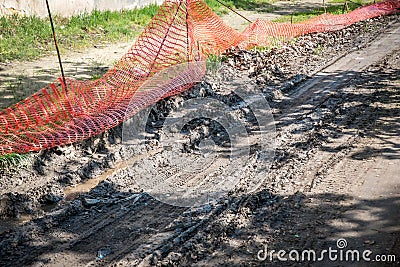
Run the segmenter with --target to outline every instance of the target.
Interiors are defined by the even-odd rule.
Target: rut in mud
[[[320,249],[330,246],[340,237],[346,237],[351,244],[363,248],[371,248],[377,253],[397,253],[400,261],[399,196],[398,166],[399,152],[400,84],[399,16],[390,16],[359,23],[337,32],[307,35],[272,51],[229,51],[220,69],[237,83],[251,79],[269,102],[276,122],[276,152],[270,170],[261,188],[256,193],[246,194],[239,187],[219,202],[197,208],[180,208],[164,204],[141,192],[134,181],[145,165],[163,173],[163,164],[169,153],[159,147],[164,128],[158,126],[170,111],[186,101],[202,95],[217,99],[232,107],[241,101],[232,92],[231,82],[218,85],[210,74],[203,82],[184,94],[159,102],[151,117],[149,141],[142,149],[127,151],[121,144],[121,127],[78,145],[60,148],[32,155],[21,170],[3,173],[0,179],[2,194],[0,209],[2,217],[13,218],[30,216],[36,218],[17,226],[21,221],[10,219],[1,234],[0,249],[0,264],[47,266],[116,265],[121,266],[152,265],[166,266],[225,265],[259,265],[257,253],[266,243],[270,248],[286,249],[310,247]],[[191,129],[194,138],[188,138],[187,152],[192,152],[199,137],[204,137],[204,128],[201,123],[206,123],[209,134],[219,134],[221,143],[225,140],[224,133],[219,126],[203,121]],[[386,177],[379,177],[382,190],[372,190],[363,184],[373,185],[379,172],[372,173],[378,166],[385,166]],[[252,113],[242,107],[235,111],[252,132]],[[131,156],[137,164],[122,169],[119,164]],[[71,186],[86,182],[83,187],[74,191]],[[377,231],[371,231],[369,225],[374,225]],[[97,179],[98,184],[88,182]]]

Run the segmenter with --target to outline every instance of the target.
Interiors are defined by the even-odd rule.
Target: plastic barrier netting
[[[205,59],[208,55],[221,53],[232,47],[248,48],[268,45],[274,37],[286,39],[309,33],[337,30],[359,21],[397,12],[400,6],[400,0],[382,2],[357,9],[346,14],[338,15],[325,14],[298,24],[276,23],[258,20],[249,25],[244,32],[240,33],[227,25],[201,0],[174,1],[170,0],[163,3],[157,14],[138,38],[134,45],[120,61],[102,77],[93,81],[79,81],[67,78],[64,85],[61,78],[26,99],[0,112],[0,155],[14,152],[25,153],[77,142],[99,134],[121,123],[125,118],[133,115],[141,109],[169,96],[177,94],[189,88],[204,76],[206,70]],[[175,72],[173,77],[162,81],[156,86],[144,86],[145,82],[156,74],[168,68],[180,64],[179,72]]]

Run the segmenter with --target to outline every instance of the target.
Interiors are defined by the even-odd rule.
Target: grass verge
[[[334,0],[333,4],[326,5],[326,13],[333,14],[340,14],[347,13],[360,7],[361,7],[361,4],[365,5],[373,2],[366,3],[365,1],[355,0],[351,2],[347,2],[347,6],[348,7],[344,6],[346,0]],[[301,12],[294,13],[293,15],[288,15],[282,16],[273,20],[273,22],[289,22],[298,23],[325,13],[325,8],[320,8],[318,9],[309,11]]]
[[[159,7],[155,4],[144,8],[130,10],[111,12],[113,11],[96,11],[75,16],[67,19],[59,17],[54,18],[58,41],[62,52],[66,48],[71,49],[88,47],[95,44],[126,40],[131,40],[140,33],[142,27],[146,25],[157,12]],[[14,60],[31,60],[48,54],[54,50],[50,25],[48,19],[43,19],[36,17],[29,17],[13,15],[0,18],[0,62],[4,62]]]
[[[0,170],[9,170],[15,168],[24,163],[27,161],[29,154],[25,154],[11,153],[12,154],[0,155]]]

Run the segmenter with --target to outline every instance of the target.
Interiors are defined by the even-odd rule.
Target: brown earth
[[[121,127],[78,145],[59,148],[31,155],[28,161],[18,170],[3,171],[0,177],[1,194],[0,211],[4,219],[0,225],[0,265],[9,266],[213,266],[282,266],[366,266],[365,262],[324,261],[320,262],[278,262],[260,261],[256,256],[262,248],[292,250],[337,248],[336,240],[346,238],[349,249],[371,250],[374,254],[397,255],[396,260],[385,265],[394,266],[400,265],[400,184],[399,165],[400,83],[399,16],[391,16],[359,23],[337,32],[306,35],[282,47],[266,51],[230,51],[220,70],[229,73],[231,81],[218,84],[210,73],[202,83],[182,95],[159,102],[151,118],[153,122],[149,141],[142,150],[127,150],[121,143]],[[249,77],[268,100],[276,122],[276,149],[271,168],[262,185],[256,192],[246,193],[239,187],[217,202],[194,208],[184,208],[167,205],[140,191],[134,181],[142,178],[143,165],[165,174],[165,162],[170,153],[159,144],[164,128],[156,126],[172,109],[201,95],[220,100],[231,107],[241,103],[234,94],[232,84],[248,83]],[[251,116],[245,106],[235,111],[252,132]],[[198,141],[200,130],[193,125],[186,153],[195,153],[192,143]],[[213,135],[225,136],[219,126],[201,121]],[[253,174],[245,169],[243,181]],[[368,266],[382,266],[382,263],[372,262]]]

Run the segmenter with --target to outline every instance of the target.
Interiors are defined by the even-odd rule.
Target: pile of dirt
[[[31,215],[36,219],[19,226],[8,228],[0,234],[0,263],[12,262],[21,264],[42,263],[53,265],[82,261],[96,265],[119,264],[123,266],[154,264],[159,266],[200,265],[205,264],[222,265],[236,262],[259,263],[255,256],[264,243],[284,248],[315,246],[319,249],[321,240],[326,240],[336,229],[321,226],[331,219],[339,217],[342,208],[337,203],[346,199],[343,194],[325,195],[322,188],[313,195],[307,195],[323,181],[328,169],[332,169],[372,129],[374,122],[371,118],[375,111],[371,106],[389,92],[383,92],[381,81],[392,81],[398,74],[398,50],[365,71],[354,73],[351,79],[332,87],[330,91],[310,92],[297,100],[298,84],[352,51],[362,50],[383,31],[399,21],[399,16],[394,15],[361,22],[337,32],[312,34],[298,38],[278,48],[262,51],[241,51],[233,49],[223,56],[224,60],[208,73],[204,80],[183,94],[160,101],[154,106],[146,126],[146,142],[142,145],[127,147],[121,144],[123,127],[118,127],[82,143],[31,154],[26,164],[17,170],[2,170],[0,177],[1,200],[0,215],[4,218],[16,218]],[[257,129],[252,113],[234,91],[233,83],[245,85],[250,82],[263,94],[272,108],[276,122],[276,154],[269,173],[259,191],[254,194],[244,193],[242,188],[237,188],[215,203],[193,208],[182,208],[166,205],[141,192],[134,179],[149,170],[166,175],[170,169],[164,167],[172,153],[167,150],[159,151],[166,133],[162,126],[168,114],[193,99],[204,97],[217,100],[232,108],[235,118],[244,124],[249,133]],[[202,139],[212,136],[216,144],[222,147],[229,141],[223,127],[209,120],[201,118],[193,121],[184,129],[187,133],[185,141],[178,145],[186,153],[195,155]],[[135,164],[126,166],[119,163],[133,158]],[[250,167],[241,172],[246,176],[254,175]],[[340,189],[342,193],[351,183],[347,180]],[[64,250],[80,251],[80,255],[68,254]],[[55,249],[53,242],[60,242]],[[257,158],[254,150],[251,157]],[[221,74],[225,82],[221,84]]]
[[[43,214],[41,207],[56,204],[65,197],[64,188],[84,182],[97,176],[114,166],[123,159],[139,154],[142,150],[127,152],[121,144],[122,132],[123,127],[119,126],[99,136],[94,137],[79,144],[57,148],[37,153],[32,153],[22,165],[9,169],[2,169],[0,175],[1,201],[8,204],[0,206],[0,217],[5,218],[10,217],[17,218],[23,214],[38,215]],[[226,53],[226,58],[219,68],[218,72],[230,76],[235,76],[238,81],[247,76],[257,84],[258,89],[262,91],[272,108],[276,108],[284,93],[316,71],[333,60],[353,50],[360,49],[376,37],[379,32],[389,24],[398,20],[397,16],[388,16],[361,22],[339,31],[326,33],[318,33],[300,37],[282,47],[264,51],[253,50],[247,51],[231,50]],[[185,100],[198,97],[213,97],[231,106],[237,105],[240,99],[233,94],[231,88],[220,86],[211,72],[204,82],[179,96],[169,98],[158,102],[151,114],[151,120],[154,125],[160,124],[170,111],[181,105]],[[161,135],[162,127],[150,130],[155,137],[148,150],[160,144],[156,141]],[[246,117],[242,109],[238,117]],[[278,150],[278,161],[280,156]]]

